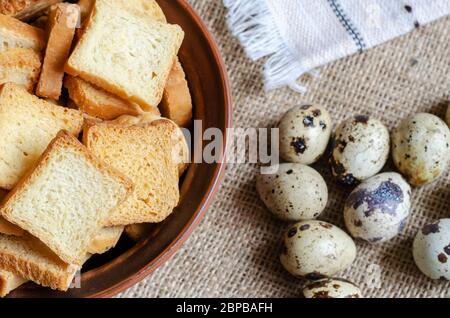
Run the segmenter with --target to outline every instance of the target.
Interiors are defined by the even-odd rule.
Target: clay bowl
[[[204,215],[218,187],[223,175],[224,167],[222,163],[211,164],[199,163],[192,164],[183,180],[181,190],[182,196],[181,201],[175,212],[163,223],[155,225],[150,236],[137,244],[123,238],[116,248],[104,255],[94,257],[84,266],[78,288],[71,289],[67,292],[58,292],[29,283],[11,293],[9,297],[111,297],[132,286],[148,276],[172,256],[187,239]],[[202,120],[203,131],[210,127],[216,127],[224,131],[231,126],[232,108],[230,90],[224,64],[214,40],[199,17],[185,0],[158,0],[170,23],[180,24],[186,34],[179,56],[187,74],[195,109],[195,119]],[[227,137],[225,133],[223,139],[225,146]]]

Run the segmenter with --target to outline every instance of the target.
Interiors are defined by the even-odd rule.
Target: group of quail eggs
[[[362,298],[361,290],[354,284],[334,276],[349,267],[356,258],[356,247],[354,241],[346,232],[334,225],[317,219],[326,208],[328,200],[327,184],[317,171],[308,166],[318,161],[327,151],[330,144],[330,165],[333,176],[343,184],[356,187],[345,202],[344,217],[346,228],[353,238],[374,244],[388,241],[404,230],[411,209],[411,186],[418,187],[432,182],[442,176],[450,163],[450,129],[443,120],[432,114],[420,113],[403,120],[390,134],[388,129],[380,120],[367,116],[355,116],[346,120],[332,133],[333,124],[330,114],[325,108],[315,105],[304,105],[295,107],[286,113],[279,123],[280,147],[280,156],[286,163],[279,164],[274,174],[258,174],[257,179],[257,190],[263,202],[274,215],[283,220],[296,223],[289,227],[284,236],[285,247],[280,257],[281,262],[285,269],[293,275],[312,281],[303,291],[305,298]],[[416,236],[413,246],[413,257],[418,267],[424,274],[433,279],[450,280],[450,219],[442,219],[424,226]],[[400,173],[394,172],[380,173],[388,160],[390,149],[396,167]],[[450,127],[450,106],[445,119]]]

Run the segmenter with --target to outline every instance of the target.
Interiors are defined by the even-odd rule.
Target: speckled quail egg
[[[388,159],[390,147],[390,139],[389,132],[385,125],[379,120],[365,116],[356,116],[343,122],[336,130],[333,140],[332,156],[330,160],[333,174],[338,180],[347,185],[354,185],[380,172]]]
[[[326,109],[320,106],[312,105],[301,105],[293,108],[284,115],[278,127],[280,136],[280,155],[285,161],[299,163],[307,165],[311,164],[319,160],[326,150],[331,135],[332,123],[331,117]]]
[[[256,188],[261,198],[269,210],[276,216],[283,220],[294,221],[308,220],[318,217],[325,208],[328,200],[328,191],[326,183],[320,174],[312,168],[301,164],[285,163],[278,166],[275,174],[261,174],[257,176]]]
[[[415,238],[413,245],[413,254],[415,262],[419,269],[427,276],[433,279],[450,280],[450,219],[442,219],[434,223],[425,225],[418,233]]]
[[[337,278],[326,278],[313,282],[308,285],[303,289],[303,293],[305,298],[361,298],[363,297],[360,289],[354,284],[346,280],[341,279]]]
[[[379,243],[387,241],[399,234],[403,230],[406,225],[410,211],[411,203],[411,189],[409,184],[397,173],[382,173],[366,180],[357,187],[350,195],[346,201],[344,211],[344,217],[347,228],[354,238],[362,239],[371,243]]]
[[[400,125],[394,129],[392,136],[393,159],[396,166],[399,170],[413,186],[421,186],[433,182],[443,174],[448,166],[450,158],[450,131],[447,125],[439,118],[431,114],[423,113],[419,113],[402,121]]]
[[[316,280],[326,277],[333,276],[339,272],[344,270],[352,264],[356,256],[356,247],[351,237],[338,227],[326,222],[313,220],[298,223],[290,227],[286,233],[284,238],[285,248],[280,257],[281,262],[285,269],[293,275],[299,277],[304,277],[311,280]]]
[[[450,127],[450,103],[447,109],[446,118],[446,122],[449,127]]]

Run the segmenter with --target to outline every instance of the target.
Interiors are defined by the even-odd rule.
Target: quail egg
[[[337,273],[346,269],[352,264],[356,256],[356,247],[351,237],[339,228],[329,223],[314,220],[300,222],[294,225],[289,228],[285,235],[285,248],[280,257],[281,262],[285,269],[293,275],[299,277],[304,277],[311,280],[316,280],[326,277],[333,276]]]
[[[337,129],[334,136],[331,163],[333,175],[341,182],[348,185],[354,185],[378,173],[384,166],[388,158],[390,146],[390,139],[389,132],[385,125],[377,119],[371,118],[367,116],[355,116],[342,123]]]
[[[410,210],[411,204],[411,189],[409,184],[397,173],[382,173],[366,180],[357,187],[350,195],[346,201],[344,211],[344,217],[347,228],[354,238],[362,239],[371,243],[380,243],[390,240],[402,231],[406,225]]]
[[[419,269],[427,276],[433,279],[438,279],[450,281],[450,219],[442,219],[434,223],[425,225],[418,233],[415,238],[413,245],[413,254],[415,262]]]
[[[299,163],[307,165],[311,164],[319,160],[326,150],[331,135],[332,123],[331,118],[327,110],[321,106],[311,105],[304,105],[295,107],[288,111],[282,119],[279,125],[280,143],[280,155],[285,161]]]
[[[448,167],[450,156],[450,131],[447,125],[439,118],[431,114],[423,113],[419,113],[402,121],[400,125],[394,129],[392,136],[393,144],[392,146],[394,163],[399,170],[413,186],[421,186],[433,182],[443,174]]]
[[[303,293],[305,298],[361,298],[363,297],[360,289],[354,284],[348,281],[342,279],[336,278],[326,278],[313,282],[308,285],[303,289]]]
[[[301,164],[287,163],[279,165],[275,170],[278,172],[272,174],[261,174],[257,175],[256,188],[262,200],[270,211],[280,219],[290,221],[298,221],[312,219],[318,217],[325,208],[328,200],[328,191],[326,183],[320,174],[312,168]]]

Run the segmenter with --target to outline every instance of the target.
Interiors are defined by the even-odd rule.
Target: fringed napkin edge
[[[269,5],[266,0],[224,0],[224,5],[228,9],[227,20],[228,25],[233,35],[237,37],[243,46],[246,53],[251,59],[255,61],[268,56],[264,69],[264,86],[267,91],[286,86],[300,93],[306,93],[306,87],[298,83],[298,79],[305,73],[310,73],[314,75],[316,72],[306,69],[302,64],[300,59],[284,40],[274,19]]]

